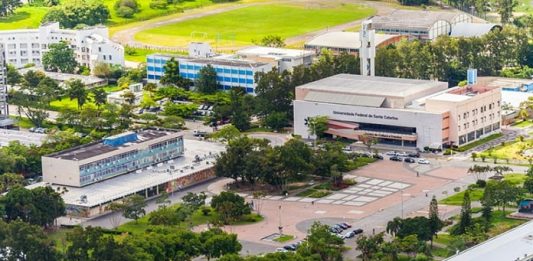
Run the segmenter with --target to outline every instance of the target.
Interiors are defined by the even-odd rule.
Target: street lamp
[[[403,191],[404,192],[402,188],[401,193],[401,217],[403,220],[404,216],[404,196],[411,196],[411,194],[405,193],[404,195]]]

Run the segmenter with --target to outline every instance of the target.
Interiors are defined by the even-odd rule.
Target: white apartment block
[[[50,44],[57,43],[63,41],[68,42],[75,53],[76,59],[80,65],[86,66],[92,69],[99,62],[124,66],[124,48],[119,44],[111,41],[108,37],[109,35],[108,28],[104,26],[97,26],[76,30],[59,28],[59,23],[50,23],[41,25],[38,29],[10,30],[0,31],[0,41],[4,46],[6,62],[20,68],[28,64],[32,63],[38,66],[42,66],[42,56],[47,51]]]

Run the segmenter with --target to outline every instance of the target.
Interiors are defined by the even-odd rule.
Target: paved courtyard
[[[264,199],[273,200],[281,200],[295,202],[341,205],[354,206],[362,206],[389,195],[407,188],[411,186],[411,184],[401,182],[351,175],[346,175],[345,178],[350,179],[356,179],[357,184],[342,190],[333,192],[332,194],[323,198],[295,197],[268,196]]]

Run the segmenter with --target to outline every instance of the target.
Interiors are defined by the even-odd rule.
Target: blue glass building
[[[193,58],[173,57],[179,62],[180,73],[183,77],[193,81],[197,79],[200,69],[210,64],[217,71],[217,81],[221,90],[228,90],[234,87],[241,87],[245,88],[246,92],[250,94],[255,94],[255,90],[256,84],[254,78],[255,72],[269,72],[272,68],[271,64],[243,60],[216,58]],[[148,82],[159,83],[160,78],[164,73],[164,64],[174,56],[155,54],[147,56],[147,74]]]

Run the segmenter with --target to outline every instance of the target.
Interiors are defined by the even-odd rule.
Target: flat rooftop
[[[176,132],[168,130],[146,129],[135,132],[137,133],[137,141],[129,142],[117,147],[112,146],[104,144],[104,140],[102,140],[95,142],[75,147],[70,149],[47,155],[44,157],[51,157],[59,159],[74,160],[82,160],[113,151],[123,149],[133,145],[141,143],[158,138],[168,135],[175,134]]]
[[[67,205],[74,205],[88,207],[93,207],[154,186],[203,170],[213,167],[215,162],[215,156],[225,150],[224,145],[218,143],[184,139],[184,143],[185,149],[184,156],[140,170],[127,174],[122,175],[97,183],[83,187],[74,187],[51,185],[55,189],[67,187],[68,191],[61,195]],[[80,200],[82,196],[86,196],[88,201],[84,202]],[[201,162],[195,162],[196,154],[200,157]],[[42,181],[38,186],[43,186],[48,185]]]
[[[315,52],[304,50],[294,49],[282,48],[266,47],[258,46],[254,46],[240,50],[236,52],[239,55],[254,55],[266,57],[280,58],[283,57],[300,57],[304,56],[313,55]]]
[[[263,66],[268,64],[266,63],[258,62],[250,61],[250,60],[231,58],[234,56],[226,55],[222,55],[214,56],[210,58],[194,58],[183,56],[178,55],[160,54],[151,54],[146,57],[161,57],[174,58],[179,60],[183,60],[187,62],[197,63],[204,64],[213,64],[225,66],[240,67],[245,67],[250,68]]]
[[[106,79],[99,78],[95,76],[88,76],[76,74],[72,74],[55,72],[49,72],[40,67],[31,67],[29,68],[23,68],[18,70],[20,74],[25,74],[31,70],[35,71],[39,71],[43,73],[47,76],[54,80],[61,82],[72,80],[82,80],[83,84],[87,86],[102,85],[107,83]]]
[[[360,32],[330,32],[325,34],[318,36],[308,42],[305,43],[306,48],[310,48],[323,47],[330,48],[353,49],[359,49],[361,46]],[[375,43],[377,47],[384,42],[396,38],[401,38],[401,36],[396,35],[376,33],[375,36]]]
[[[416,29],[427,30],[433,26],[438,21],[445,21],[450,22],[460,16],[466,16],[471,18],[470,16],[464,13],[458,12],[427,11],[426,11],[412,10],[396,10],[386,15],[371,17],[372,23],[372,29]]]
[[[371,76],[365,76],[349,74],[339,74],[333,76],[299,86],[298,89],[306,89],[315,91],[340,93],[360,95],[380,96],[389,97],[405,97],[429,90],[447,83],[443,82],[428,80],[404,79],[400,78]]]
[[[13,141],[17,141],[24,145],[34,145],[39,146],[43,143],[47,136],[46,134],[33,133],[24,131],[4,129],[0,129],[0,147],[6,146]]]
[[[504,233],[466,250],[445,260],[450,261],[472,261],[476,260],[485,261],[511,261],[520,260],[526,256],[533,254],[533,220]]]

